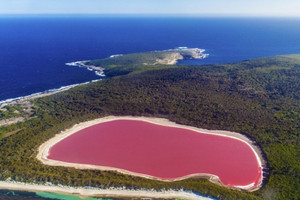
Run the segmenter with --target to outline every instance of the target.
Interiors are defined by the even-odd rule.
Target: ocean
[[[188,17],[138,16],[49,16],[9,16],[1,15],[0,20],[0,102],[8,99],[15,98],[79,83],[87,82],[101,78],[94,73],[82,68],[68,66],[64,63],[81,60],[88,60],[108,57],[115,54],[123,54],[156,50],[162,50],[185,46],[205,49],[209,55],[207,59],[182,61],[178,64],[201,65],[219,63],[239,62],[247,59],[284,54],[291,54],[300,53],[300,18],[222,18]],[[0,199],[69,199],[74,197],[62,197],[58,194],[54,197],[49,194],[18,192],[0,190]]]
[[[203,60],[192,60],[180,62],[179,64],[203,64],[237,62],[247,59],[282,54],[300,53],[300,18],[208,18],[186,17],[139,17],[135,16],[127,17],[99,16],[8,16],[2,15],[0,19],[0,101],[27,95],[77,83],[86,82],[101,78],[94,73],[81,68],[66,66],[65,63],[74,61],[104,58],[114,54],[121,54],[174,48],[182,46],[203,48],[211,55]]]

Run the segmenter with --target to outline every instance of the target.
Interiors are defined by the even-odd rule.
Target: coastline
[[[77,86],[83,85],[94,82],[102,80],[103,79],[98,79],[94,80],[82,83],[75,84],[59,87],[61,88],[54,89],[44,90],[46,91],[39,92],[24,96],[2,100],[0,102],[0,108],[4,107],[4,106],[16,104],[21,103],[27,101],[34,100],[34,99],[47,96],[68,90]]]
[[[166,180],[151,176],[128,171],[126,170],[108,167],[83,164],[68,163],[64,162],[47,159],[50,149],[54,145],[65,138],[87,127],[95,125],[101,123],[120,119],[133,120],[138,120],[156,124],[166,126],[189,129],[200,133],[207,134],[211,134],[226,137],[228,137],[239,140],[247,144],[251,148],[255,155],[258,163],[261,169],[261,175],[262,177],[258,185],[254,187],[254,183],[246,186],[235,186],[229,188],[237,189],[241,189],[249,191],[253,191],[257,190],[262,187],[263,175],[263,169],[266,163],[259,148],[253,144],[251,140],[245,136],[241,134],[234,132],[215,130],[210,130],[204,129],[183,125],[177,124],[166,119],[160,118],[141,117],[125,116],[108,116],[106,117],[100,118],[93,120],[74,125],[73,127],[55,135],[55,136],[41,145],[38,150],[37,159],[43,163],[47,165],[58,166],[73,167],[79,169],[87,169],[108,170],[117,171],[126,174],[151,179],[163,181],[176,181],[185,179],[193,177],[202,178],[206,178],[213,183],[221,185],[225,187],[221,182],[217,176],[210,174],[193,174],[175,179],[171,180]]]
[[[46,185],[36,184],[30,184],[18,182],[4,181],[0,181],[0,189],[5,189],[22,191],[47,192],[56,193],[73,194],[78,195],[82,197],[110,197],[123,198],[127,197],[138,198],[158,198],[171,199],[178,198],[182,199],[199,200],[211,200],[213,199],[208,197],[197,195],[190,191],[178,190],[169,190],[157,191],[149,189],[149,190],[144,189],[138,190],[130,190],[122,188],[114,188],[104,189],[88,187],[71,187],[60,185],[44,184]]]
[[[67,90],[77,86],[82,85],[101,80],[106,76],[104,72],[104,68],[92,65],[88,65],[84,63],[91,61],[89,60],[83,60],[81,61],[77,61],[66,63],[65,64],[65,65],[73,67],[77,67],[86,68],[87,70],[95,72],[96,75],[102,77],[102,78],[86,82],[82,83],[73,84],[65,86],[62,86],[58,88],[49,89],[44,91],[39,92],[23,96],[0,100],[0,108],[4,107],[5,106],[14,104],[19,103],[23,101],[32,100],[41,97],[47,96]],[[188,51],[192,53],[192,58],[195,59],[205,59],[210,54],[204,54],[205,50],[205,49],[194,48],[182,47],[178,47],[174,49],[172,49],[162,50],[161,52],[175,51],[180,52],[178,53]],[[181,59],[177,59],[171,60],[168,64],[172,65],[176,64],[178,60],[185,59],[182,57]],[[114,58],[119,56],[123,56],[123,54],[115,54],[117,55],[112,55],[108,58]]]
[[[13,124],[19,123],[31,118],[29,115],[31,111],[31,107],[35,107],[34,106],[31,102],[32,100],[43,97],[48,96],[65,91],[66,91],[77,86],[83,85],[95,82],[102,80],[103,79],[97,79],[91,81],[82,83],[74,84],[66,86],[63,86],[57,89],[50,89],[45,91],[32,94],[25,96],[18,97],[4,100],[0,101],[0,109],[2,109],[6,106],[12,106],[19,105],[23,107],[25,109],[27,109],[27,116],[19,116],[0,120],[0,126],[7,126]]]

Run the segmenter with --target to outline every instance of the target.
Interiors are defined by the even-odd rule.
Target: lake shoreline
[[[253,143],[250,139],[243,135],[238,133],[226,131],[213,130],[209,130],[192,127],[190,126],[180,125],[163,118],[138,117],[128,116],[108,116],[106,117],[100,118],[93,120],[74,125],[72,128],[63,131],[41,145],[38,150],[37,159],[43,163],[47,165],[56,166],[73,167],[79,169],[92,169],[103,170],[116,171],[124,174],[162,181],[176,181],[194,177],[201,178],[206,178],[213,183],[227,187],[223,185],[217,176],[210,174],[205,174],[201,173],[197,174],[193,174],[172,180],[166,180],[148,175],[133,172],[121,169],[114,168],[105,166],[99,166],[83,164],[68,163],[59,161],[51,160],[46,157],[49,155],[50,148],[60,141],[73,134],[83,129],[97,124],[114,120],[122,119],[131,120],[139,120],[156,124],[160,125],[187,129],[191,130],[205,134],[211,134],[221,136],[228,137],[239,140],[249,145],[255,154],[259,165],[261,169],[262,177],[257,186],[255,186],[252,184],[245,186],[235,186],[229,188],[237,189],[241,189],[249,191],[253,191],[257,190],[262,187],[263,175],[263,169],[266,162],[263,158],[261,151],[257,146],[253,145]]]

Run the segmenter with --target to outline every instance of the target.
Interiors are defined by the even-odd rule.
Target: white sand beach
[[[185,191],[181,190],[178,191],[172,190],[157,191],[151,190],[130,190],[122,188],[118,188],[102,189],[87,187],[71,187],[59,185],[59,186],[50,184],[46,185],[34,184],[29,184],[17,182],[4,181],[0,181],[0,189],[4,189],[24,191],[45,192],[59,193],[72,194],[78,195],[84,197],[116,197],[123,198],[127,197],[136,198],[155,198],[172,199],[176,198],[194,200],[209,200],[212,198],[197,195],[189,191]]]

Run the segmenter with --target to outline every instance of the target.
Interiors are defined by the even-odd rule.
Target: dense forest
[[[265,58],[260,58],[233,64],[222,64],[202,66],[170,66],[132,65],[123,67],[131,69],[118,74],[118,68],[113,72],[110,77],[101,81],[79,86],[67,91],[34,100],[35,108],[32,118],[24,122],[8,126],[0,127],[0,135],[16,130],[16,134],[0,139],[0,180],[12,179],[17,181],[41,183],[50,182],[57,184],[76,186],[91,186],[103,188],[124,186],[128,188],[181,189],[181,188],[221,199],[300,199],[300,193],[300,71],[300,55],[290,55]],[[264,185],[260,190],[253,192],[240,191],[227,188],[214,184],[204,179],[191,178],[186,180],[171,182],[164,182],[125,175],[111,171],[83,170],[42,165],[36,158],[38,146],[59,132],[80,122],[109,115],[125,115],[163,117],[178,123],[202,128],[234,131],[246,135],[260,146],[267,161],[267,167],[265,173]]]

